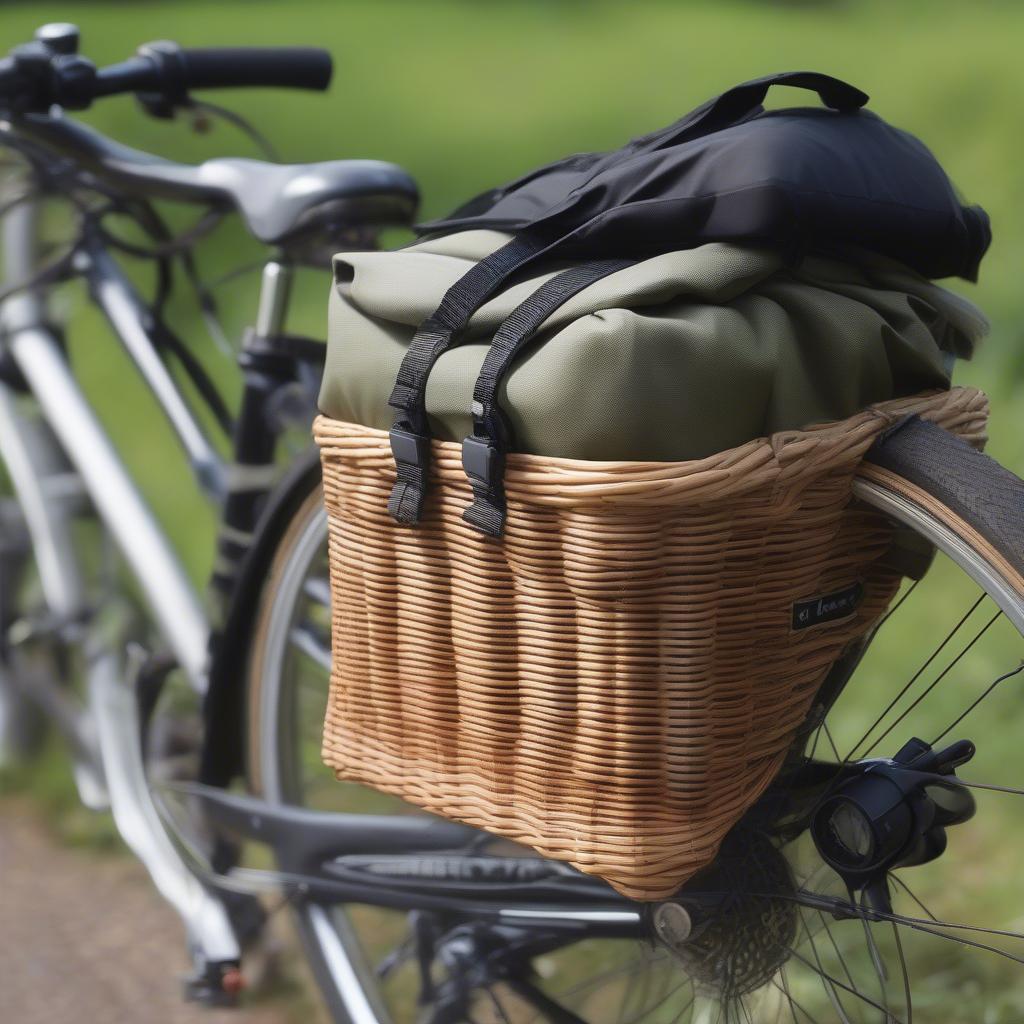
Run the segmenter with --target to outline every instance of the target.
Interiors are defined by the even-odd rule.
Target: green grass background
[[[371,156],[403,163],[421,182],[424,217],[442,214],[469,195],[567,152],[609,147],[666,123],[735,82],[783,69],[813,68],[846,78],[870,93],[874,111],[917,134],[931,147],[968,199],[987,207],[995,235],[978,284],[949,283],[979,304],[992,320],[992,334],[973,362],[960,368],[959,381],[983,386],[993,398],[990,452],[1024,475],[1024,209],[1024,6],[1019,3],[869,0],[827,3],[654,0],[627,2],[467,2],[298,0],[6,3],[0,8],[3,43],[14,45],[47,20],[75,20],[83,29],[83,51],[101,64],[121,59],[146,39],[172,38],[185,45],[316,44],[331,50],[337,60],[333,89],[324,96],[255,90],[211,96],[250,117],[290,162]],[[192,490],[189,475],[159,412],[80,293],[71,288],[61,299],[76,367],[112,434],[198,580],[210,565],[214,513]],[[196,135],[186,124],[147,120],[129,98],[105,102],[86,117],[97,128],[137,147],[189,162],[216,155],[254,155],[251,146],[230,127]],[[961,852],[1005,881],[990,889],[985,908],[1010,925],[1024,909],[1014,861],[1024,823],[1003,806],[1000,818],[981,818]],[[942,578],[869,665],[875,698],[895,675],[911,672],[923,636],[955,614],[956,586]],[[1024,984],[998,966],[971,990],[968,1010],[933,1005],[928,1021],[1024,1020]],[[1006,765],[1018,752],[1019,694],[1012,694],[982,724],[988,768]],[[236,226],[226,225],[200,248],[200,268],[213,275],[258,257],[259,251]],[[174,300],[175,324],[221,379],[231,380],[231,365],[215,351],[184,294]],[[294,313],[294,329],[323,334],[327,273],[308,273]],[[248,276],[221,290],[221,312],[235,336],[252,316],[255,278]],[[1020,658],[1020,639],[1006,631],[982,658],[980,673]],[[863,704],[850,706],[851,734],[871,721]],[[940,956],[930,964],[937,977],[961,970]],[[960,917],[984,916],[959,905]]]
[[[614,146],[635,135],[669,122],[709,96],[741,80],[784,68],[816,68],[847,78],[871,94],[873,110],[918,134],[933,150],[969,199],[984,204],[993,219],[995,239],[977,286],[952,283],[977,301],[994,322],[991,340],[959,379],[987,387],[997,404],[992,452],[1024,471],[1024,442],[1017,441],[1024,365],[1024,179],[1020,159],[1024,93],[1024,6],[1010,2],[919,0],[812,3],[658,0],[627,2],[459,2],[452,0],[295,0],[7,3],[0,10],[4,45],[23,41],[43,21],[73,19],[82,27],[84,52],[101,64],[124,58],[142,41],[169,37],[185,45],[250,44],[316,44],[331,50],[337,63],[332,91],[324,95],[264,90],[224,92],[211,97],[246,114],[275,142],[284,160],[302,161],[349,157],[377,157],[404,164],[421,182],[424,216],[439,215],[474,193],[566,152]],[[66,302],[73,351],[90,394],[119,397],[105,415],[127,461],[139,475],[197,578],[209,564],[213,514],[192,499],[188,475],[158,411],[79,294]],[[253,155],[248,142],[227,126],[204,135],[144,117],[130,97],[104,101],[86,119],[125,143],[185,161],[226,154]],[[240,231],[222,227],[200,250],[200,267],[213,274],[259,255]],[[327,276],[312,273],[300,291],[295,328],[323,332]],[[252,316],[252,275],[222,290],[221,309],[235,336]],[[223,379],[230,377],[184,298],[177,305],[176,325]]]

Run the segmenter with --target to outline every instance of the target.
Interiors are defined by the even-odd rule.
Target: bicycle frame
[[[0,311],[5,347],[37,403],[40,417],[25,415],[12,389],[0,381],[0,456],[5,461],[29,532],[48,611],[58,625],[79,622],[88,610],[71,530],[71,506],[56,493],[56,485],[75,476],[125,560],[172,655],[200,698],[207,692],[211,623],[173,548],[75,380],[56,331],[48,321],[42,291],[32,288],[7,298]],[[166,831],[145,778],[135,681],[144,674],[144,658],[137,656],[124,672],[119,651],[109,642],[91,639],[88,720],[66,708],[61,716],[76,756],[76,776],[84,801],[95,806],[109,800],[119,831],[152,874],[157,887],[181,913],[199,959],[209,963],[238,960],[238,946],[222,902],[197,880]],[[228,593],[250,537],[258,504],[273,484],[275,436],[263,417],[261,380],[256,372],[246,372],[247,386],[235,438],[235,462],[226,465],[204,434],[157,351],[154,318],[110,253],[97,238],[86,238],[73,264],[170,422],[203,493],[225,505],[214,586]],[[37,201],[30,198],[9,208],[0,226],[7,284],[31,279],[37,265]],[[256,322],[242,354],[256,352],[283,327],[292,269],[272,259],[265,268]]]
[[[33,289],[8,298],[0,311],[7,350],[38,403],[42,424],[22,412],[13,390],[0,382],[0,453],[8,467],[32,542],[47,608],[57,624],[75,623],[88,612],[72,535],[70,504],[56,495],[54,484],[74,471],[108,533],[115,539],[144,596],[163,637],[197,693],[205,692],[209,625],[201,603],[170,544],[132,480],[74,378],[57,335],[47,320],[42,294]],[[97,631],[89,640],[88,711],[96,736],[97,764],[119,831],[150,872],[159,890],[180,912],[199,960],[208,963],[238,961],[238,944],[223,904],[195,878],[166,832],[148,786],[143,762],[135,681],[143,666],[137,655],[127,672],[122,671],[120,652]],[[75,268],[88,275],[91,289],[167,414],[197,469],[212,476],[217,462],[155,350],[141,302],[109,254],[95,248]],[[1,226],[8,282],[29,279],[36,265],[36,202],[28,200],[8,210]]]
[[[9,353],[27,382],[61,450],[79,475],[100,517],[129,564],[174,655],[196,689],[203,690],[209,629],[197,596],[172,549],[77,384],[52,328],[47,324],[41,297],[31,293],[9,298],[2,311]],[[108,254],[95,251],[88,266],[80,262],[112,323],[194,458],[209,457],[206,452],[192,452],[189,446],[200,446],[202,437],[147,335],[140,308],[128,283]],[[35,203],[27,202],[9,212],[4,222],[3,238],[10,281],[30,276],[34,265]],[[63,541],[63,557],[57,556],[57,532],[63,525],[57,515],[37,516],[29,520],[29,530],[46,563],[55,566],[67,564],[68,540]],[[63,579],[63,592],[54,611],[66,615],[81,611],[81,595]],[[24,487],[15,481],[19,496]],[[41,492],[43,481],[35,481]]]
[[[480,833],[444,822],[351,815],[300,814],[210,787],[197,786],[192,794],[215,834],[267,842],[278,852],[281,870],[225,876],[195,855],[162,800],[151,791],[144,763],[139,691],[154,685],[146,652],[118,644],[117,608],[107,608],[88,632],[88,714],[65,713],[83,799],[95,807],[107,797],[119,831],[184,920],[199,968],[238,961],[239,945],[220,894],[229,889],[259,892],[271,885],[296,887],[322,906],[353,899],[404,909],[433,908],[533,927],[565,929],[578,938],[581,927],[618,935],[635,932],[642,922],[638,908],[596,880],[569,871],[533,879],[525,862],[443,890],[429,870],[418,879],[361,869],[358,858],[392,856],[407,863],[468,844]],[[31,539],[46,604],[57,629],[87,620],[86,596],[71,531],[73,500],[80,485],[129,567],[162,638],[198,696],[206,696],[210,682],[210,655],[217,633],[179,559],[74,378],[58,334],[47,318],[43,290],[35,287],[7,298],[0,307],[1,342],[35,398],[39,416],[27,415],[14,390],[0,379],[0,457],[8,466]],[[157,322],[100,238],[87,235],[72,264],[174,429],[201,491],[222,506],[217,562],[211,582],[212,594],[231,600],[254,536],[259,508],[278,475],[274,461],[277,432],[266,416],[267,398],[294,370],[297,357],[281,345],[293,271],[286,259],[270,258],[263,269],[257,315],[239,354],[245,384],[230,463],[221,458],[193,414],[158,353]],[[0,226],[7,283],[29,280],[37,264],[37,201],[30,199],[7,208]],[[339,947],[338,988],[351,969]]]

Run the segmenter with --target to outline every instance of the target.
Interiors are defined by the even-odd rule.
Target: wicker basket
[[[386,432],[319,417],[314,430],[322,455],[329,526],[334,658],[323,748],[324,759],[341,778],[365,783],[444,816],[482,827],[604,878],[623,894],[640,899],[663,898],[713,858],[723,836],[772,780],[831,663],[885,610],[900,580],[885,561],[891,531],[880,515],[851,503],[851,482],[861,456],[882,429],[910,411],[982,444],[988,402],[977,390],[959,389],[878,405],[840,423],[778,434],[702,460],[675,464],[585,462],[513,454],[507,467],[508,527],[502,541],[484,537],[460,519],[470,495],[457,444],[435,442],[430,496],[423,521],[414,528],[395,525],[385,510],[395,471]],[[854,591],[861,601],[851,613],[797,629],[795,616],[815,598]]]

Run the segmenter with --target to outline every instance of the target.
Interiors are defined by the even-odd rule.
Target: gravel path
[[[180,978],[187,970],[181,928],[174,912],[156,895],[143,868],[127,856],[104,855],[57,846],[43,827],[21,804],[0,803],[0,1023],[12,1024],[285,1024],[287,1019],[278,1007],[265,1006],[234,1011],[210,1011],[182,1002]]]

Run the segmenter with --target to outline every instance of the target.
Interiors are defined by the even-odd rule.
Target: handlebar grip
[[[327,51],[312,47],[229,48],[211,47],[178,50],[177,56],[183,85],[187,89],[256,86],[277,86],[322,91],[328,88],[332,73],[332,57]]]

